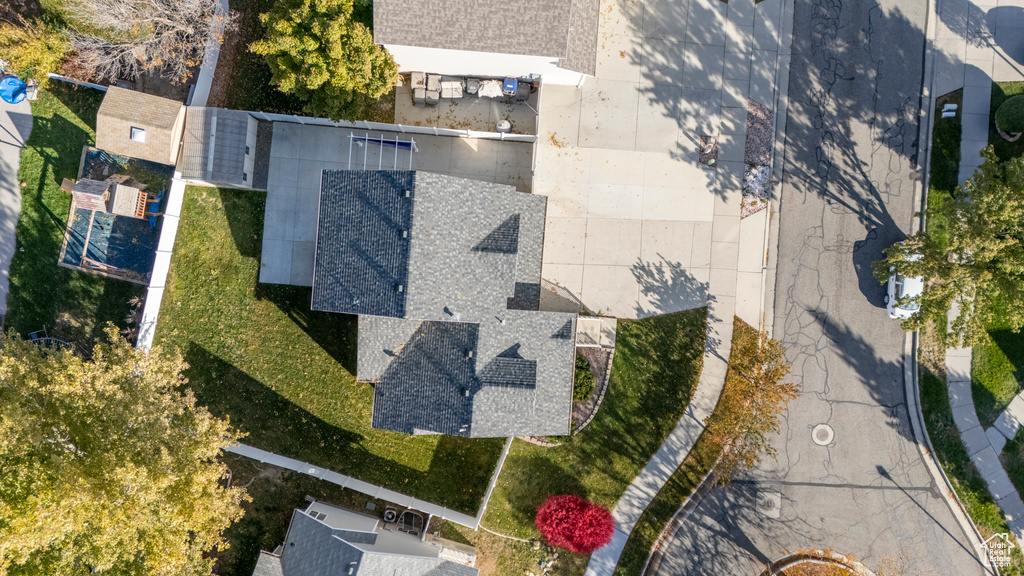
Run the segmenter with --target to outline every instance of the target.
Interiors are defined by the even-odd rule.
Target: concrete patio
[[[542,90],[534,191],[549,196],[543,275],[542,309],[572,310],[581,307],[594,313],[625,318],[635,318],[705,306],[709,293],[730,297],[745,295],[744,311],[757,320],[764,249],[764,218],[746,219],[742,234],[739,213],[748,96],[774,109],[781,1],[723,3],[717,0],[603,0],[596,76],[579,87],[546,85]],[[717,169],[698,163],[698,146],[701,134],[718,135],[719,152]],[[744,259],[747,274],[737,276],[740,249],[756,254]]]
[[[423,126],[456,129],[466,129],[478,131],[495,132],[499,121],[506,120],[512,124],[511,134],[537,134],[537,92],[533,93],[525,103],[515,103],[512,98],[497,98],[479,97],[468,94],[461,98],[442,98],[437,106],[414,106],[412,98],[411,88],[407,82],[397,87],[396,92],[395,123],[410,126]]]
[[[521,191],[530,192],[532,144],[518,142],[372,131],[277,122],[274,126],[271,150],[260,275],[260,282],[312,286],[314,248],[316,236],[321,170],[378,169],[421,170],[516,186]],[[371,141],[382,136],[384,140],[414,141],[418,151],[411,152],[393,147],[382,148]],[[371,139],[370,144],[349,146],[350,136]]]

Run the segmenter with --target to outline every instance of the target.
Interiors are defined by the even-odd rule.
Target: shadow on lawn
[[[361,434],[332,425],[193,342],[183,357],[190,367],[185,373],[199,403],[207,406],[215,416],[229,416],[233,425],[248,435],[243,442],[266,450],[310,463],[406,494],[475,515],[502,445],[500,438],[485,450],[470,450],[469,442],[485,443],[489,441],[471,440],[445,436],[439,439],[427,471],[420,471],[370,453],[361,445],[366,438]],[[477,455],[477,461],[466,461],[469,455]]]
[[[312,311],[310,307],[311,297],[311,288],[296,286],[257,284],[255,292],[257,298],[272,302],[309,336],[315,342],[351,374],[356,374],[357,349],[357,315]]]

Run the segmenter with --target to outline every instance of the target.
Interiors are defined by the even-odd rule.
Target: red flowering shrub
[[[604,508],[573,495],[550,496],[538,510],[535,523],[545,540],[551,544],[578,553],[589,553],[609,543],[613,535],[614,523],[611,514]]]

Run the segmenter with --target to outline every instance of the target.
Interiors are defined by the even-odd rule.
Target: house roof
[[[315,310],[440,321],[478,321],[508,307],[535,309],[539,296],[540,268],[546,200],[543,196],[515,192],[514,187],[424,172],[388,171],[324,171],[322,183],[313,285],[313,306]]]
[[[392,545],[386,550],[377,550],[374,543],[384,534],[361,532],[334,528],[300,510],[294,510],[280,558],[281,576],[336,576],[341,573],[353,576],[393,576],[397,574],[408,576],[477,576],[477,569],[438,558],[439,549],[427,546],[434,556],[417,555],[421,544],[417,538],[405,535],[410,547],[406,549]],[[277,576],[272,572],[268,572],[264,576]]]
[[[513,7],[503,0],[375,0],[374,5],[374,41],[379,44],[413,46],[469,51],[538,56],[563,59],[560,66],[592,75],[596,62],[596,48],[599,13],[599,0],[521,0]]]
[[[248,112],[208,107],[189,107],[187,111],[183,141],[181,159],[178,166],[183,178],[201,180],[206,182],[251,187],[254,183],[243,179],[246,155],[246,145],[250,116]]]
[[[575,314],[504,309],[481,323],[421,321],[364,316],[359,318],[357,378],[375,381],[372,427],[413,434],[430,432],[472,437],[500,437],[530,435],[562,435],[568,433],[572,394]]]

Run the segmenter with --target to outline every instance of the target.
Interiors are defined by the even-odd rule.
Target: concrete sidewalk
[[[15,105],[8,104],[0,100],[0,328],[7,313],[7,297],[9,285],[9,269],[14,252],[16,241],[16,228],[21,209],[21,190],[18,175],[21,152],[30,134],[33,120],[30,105],[27,100]]]

